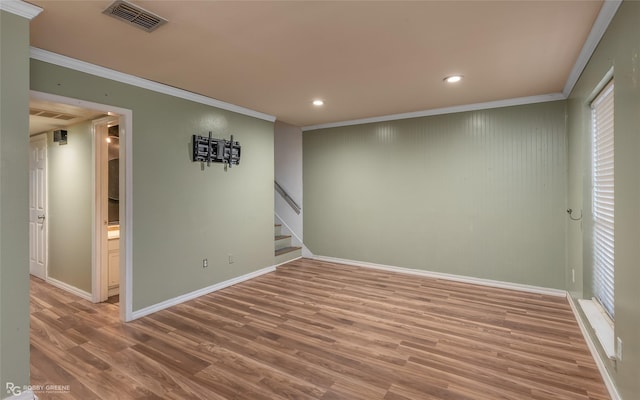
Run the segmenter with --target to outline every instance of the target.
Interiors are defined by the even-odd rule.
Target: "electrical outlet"
[[[234,262],[234,258],[233,254],[228,254],[228,262],[229,264],[233,264]]]
[[[205,268],[209,267],[208,266],[208,259],[204,258],[206,259],[203,259],[202,263],[202,267]]]
[[[622,349],[622,339],[619,337],[617,337],[616,346],[616,358],[618,361],[622,361],[623,356]]]
[[[571,270],[572,276],[572,283],[575,283],[575,269],[573,269]]]

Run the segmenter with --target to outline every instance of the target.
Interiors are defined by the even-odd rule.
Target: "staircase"
[[[275,256],[274,265],[278,265],[301,257],[301,247],[291,246],[291,235],[287,235],[282,233],[282,224],[275,224]]]

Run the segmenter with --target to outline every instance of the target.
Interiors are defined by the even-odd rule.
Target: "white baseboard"
[[[302,257],[307,258],[313,258],[315,257],[313,253],[303,244],[302,249]]]
[[[182,303],[227,287],[252,279],[267,273],[275,271],[275,266],[269,266],[253,272],[234,278],[185,294],[164,301],[133,312],[132,315],[132,320],[134,320],[153,313]]]
[[[565,290],[555,289],[522,284],[499,281],[458,275],[399,267],[337,258],[321,256],[314,256],[313,258],[317,260],[356,266],[394,272],[447,280],[486,286],[534,293],[562,297],[566,297],[567,293]]]
[[[47,277],[46,282],[52,285],[68,292],[88,301],[93,302],[91,293],[89,293],[76,287],[51,277]]]
[[[279,266],[295,261],[300,259],[304,257],[305,256],[301,256],[290,260],[285,261],[274,266],[274,268],[277,268]]]
[[[580,328],[582,334],[586,342],[599,371],[602,377],[606,387],[612,400],[623,400],[618,392],[613,380],[598,352],[596,345],[588,331],[586,325],[581,317],[574,300],[570,294],[567,294],[567,299]]]
[[[21,391],[21,393],[7,397],[3,400],[38,400],[38,397],[30,390],[24,390],[26,391]]]

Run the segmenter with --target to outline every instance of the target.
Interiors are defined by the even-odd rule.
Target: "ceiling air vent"
[[[167,20],[133,4],[122,0],[117,0],[109,6],[103,13],[130,24],[147,32],[151,32],[167,22]]]
[[[69,114],[50,111],[43,110],[32,108],[30,108],[30,116],[36,116],[46,118],[56,119],[66,121],[74,119],[80,117],[78,116]]]

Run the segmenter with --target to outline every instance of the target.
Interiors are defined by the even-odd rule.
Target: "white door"
[[[46,202],[47,197],[46,192],[47,175],[46,170],[47,161],[46,156],[47,139],[46,135],[40,135],[30,139],[30,153],[29,162],[30,168],[29,183],[30,187],[29,204],[30,266],[30,273],[42,279],[46,279],[47,243]]]

